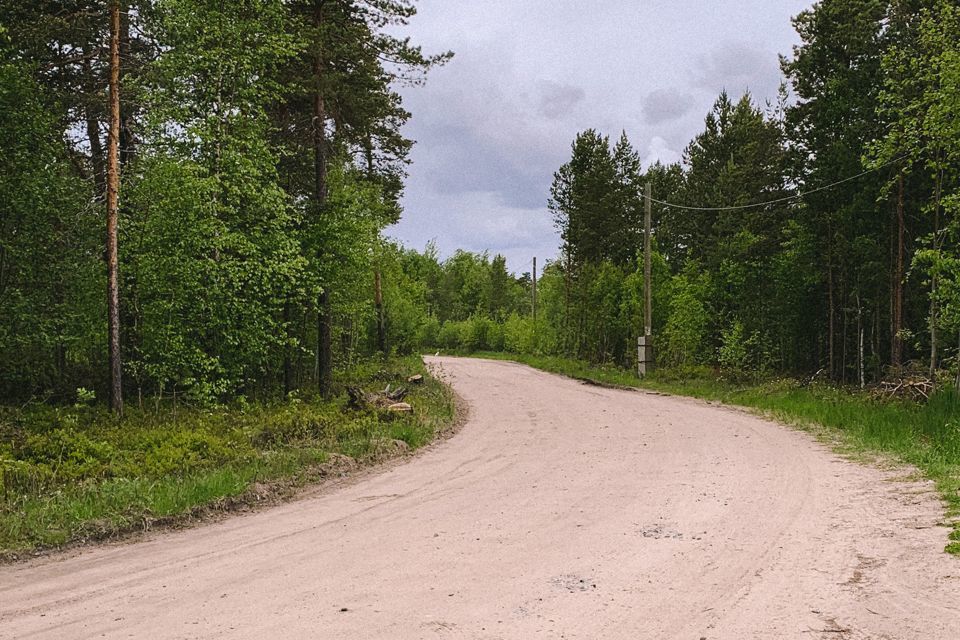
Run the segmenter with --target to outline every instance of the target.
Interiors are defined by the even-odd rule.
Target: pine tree
[[[108,292],[108,339],[110,382],[110,407],[116,415],[123,415],[122,363],[120,348],[119,276],[118,265],[118,242],[117,231],[119,211],[120,168],[119,155],[121,121],[120,74],[120,47],[121,11],[120,0],[111,0],[110,9],[109,117],[108,144],[106,163],[106,174],[107,244],[106,249]]]
[[[882,34],[887,2],[881,0],[825,0],[793,19],[801,41],[790,58],[782,61],[783,70],[799,100],[787,110],[786,127],[798,165],[793,177],[803,187],[815,188],[863,172],[862,158],[870,142],[878,136],[883,126],[876,113],[878,92],[881,85]],[[845,379],[851,359],[847,353],[853,350],[844,309],[857,306],[856,296],[869,311],[868,326],[880,326],[881,297],[888,294],[890,326],[883,340],[891,345],[889,352],[893,360],[899,360],[901,327],[896,310],[900,304],[902,275],[898,270],[895,255],[903,249],[896,246],[895,200],[889,202],[891,217],[877,204],[884,175],[871,174],[838,190],[821,191],[803,199],[807,213],[800,221],[820,241],[816,244],[821,277],[823,331],[821,358],[832,377]],[[880,334],[870,341],[876,357],[881,357]],[[878,265],[888,265],[889,278],[880,278]],[[893,166],[886,173],[896,175]]]
[[[404,24],[416,14],[415,4],[405,0],[298,0],[287,3],[291,14],[289,28],[305,45],[300,55],[290,61],[282,74],[289,90],[285,103],[275,110],[283,142],[291,150],[285,167],[292,171],[302,171],[309,166],[310,180],[295,176],[289,180],[291,193],[307,195],[312,202],[312,211],[304,226],[308,238],[323,238],[322,226],[329,225],[327,176],[332,162],[349,162],[358,157],[366,170],[367,178],[377,183],[394,209],[382,220],[382,226],[397,220],[403,164],[411,143],[400,134],[400,128],[409,117],[392,85],[399,81],[421,81],[429,68],[445,62],[451,55],[424,56],[419,48],[388,33],[386,28]],[[316,263],[315,270],[321,277],[316,304],[316,369],[318,386],[324,394],[330,393],[333,362],[332,341],[334,285],[324,264],[338,260],[334,248],[308,243],[308,248]],[[397,71],[388,72],[383,61],[388,60]]]

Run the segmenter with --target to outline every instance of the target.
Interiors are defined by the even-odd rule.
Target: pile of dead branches
[[[931,378],[921,375],[906,375],[879,382],[872,393],[881,400],[902,399],[923,402],[928,401],[936,386]]]
[[[399,386],[393,389],[389,383],[383,391],[375,392],[365,392],[362,388],[352,386],[347,388],[350,408],[357,410],[370,409],[388,409],[395,408],[397,404],[402,404],[409,391],[406,387]]]
[[[393,411],[409,411],[411,406],[403,401],[411,391],[405,387],[399,387],[393,388],[388,384],[384,390],[368,393],[359,387],[347,387],[347,395],[350,399],[349,408],[354,409],[389,409]]]
[[[347,388],[349,400],[348,407],[355,410],[376,409],[385,409],[397,412],[412,412],[411,406],[404,401],[409,392],[408,388],[400,386],[391,389],[391,384],[387,384],[383,391],[367,393],[360,387],[352,386]],[[422,385],[424,381],[424,375],[417,374],[409,376],[406,380],[409,385]]]

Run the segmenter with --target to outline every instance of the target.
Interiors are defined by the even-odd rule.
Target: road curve
[[[0,568],[0,638],[109,638],[530,639],[797,639],[960,639],[960,561],[944,554],[943,508],[927,483],[891,481],[896,473],[845,462],[804,434],[737,411],[684,399],[592,387],[515,364],[470,359],[430,358],[469,404],[471,417],[458,435],[412,460],[331,492],[317,493],[276,508],[187,531],[159,534],[144,542],[88,550],[75,555]]]

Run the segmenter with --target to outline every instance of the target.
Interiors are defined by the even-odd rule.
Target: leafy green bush
[[[679,275],[672,278],[673,296],[670,303],[670,311],[661,340],[662,349],[660,355],[663,363],[671,367],[686,368],[701,362],[703,347],[707,335],[710,318],[702,298],[701,288],[692,283],[685,275]]]
[[[493,321],[487,328],[486,335],[486,344],[484,348],[495,351],[503,351],[505,340],[504,328],[502,324]]]
[[[468,351],[489,350],[494,348],[491,345],[495,338],[496,329],[498,325],[494,321],[482,316],[474,316],[468,321],[469,331],[468,343],[463,345]]]
[[[431,347],[440,346],[439,341],[441,326],[439,321],[435,316],[431,315],[424,319],[418,329],[417,340],[418,344],[422,347]]]
[[[718,361],[724,373],[735,379],[739,379],[746,375],[749,369],[749,345],[742,322],[736,319],[730,327],[722,332],[721,339],[721,345],[718,350]]]
[[[95,439],[84,433],[71,428],[57,428],[50,432],[29,435],[18,457],[22,460],[33,464],[41,474],[54,478],[61,482],[70,482],[112,476],[112,466],[118,454],[117,449],[111,443]]]
[[[213,468],[229,463],[244,462],[252,459],[255,454],[254,448],[246,438],[238,437],[225,437],[203,430],[180,429],[171,432],[155,431],[139,441],[138,459],[139,475],[131,468],[129,476],[134,477],[141,475],[158,478],[167,475],[176,475],[180,476],[204,469]]]
[[[504,349],[508,352],[516,354],[533,352],[533,321],[516,313],[512,313],[505,321],[503,325],[504,345]]]
[[[449,350],[457,350],[460,346],[461,327],[462,323],[453,321],[444,322],[438,333],[438,345],[444,349]]]
[[[478,331],[474,324],[473,320],[469,319],[458,324],[458,348],[468,353],[471,353],[479,349],[483,339],[482,329]]]
[[[261,412],[256,418],[256,427],[251,439],[256,447],[268,447],[286,445],[308,440],[321,440],[328,436],[342,419],[342,414],[335,409],[308,403],[295,402],[283,407],[278,410]]]

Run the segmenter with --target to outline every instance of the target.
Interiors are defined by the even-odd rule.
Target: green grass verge
[[[951,389],[942,391],[925,404],[901,401],[881,401],[869,395],[822,384],[804,385],[795,380],[781,379],[752,384],[736,384],[711,377],[686,377],[666,372],[659,372],[642,381],[633,372],[613,367],[596,367],[580,361],[555,357],[482,352],[471,356],[520,362],[542,370],[602,384],[640,388],[714,401],[747,408],[782,422],[807,430],[828,441],[840,451],[854,457],[881,456],[914,466],[934,482],[947,504],[948,516],[955,519],[960,515],[960,394]],[[960,522],[955,520],[955,530],[946,551],[960,556]]]
[[[286,497],[297,487],[318,480],[345,467],[372,462],[425,445],[453,424],[457,413],[453,394],[445,385],[428,375],[420,358],[414,357],[383,363],[374,361],[357,367],[338,378],[338,386],[359,385],[369,391],[400,383],[412,390],[406,400],[414,409],[413,414],[398,414],[375,408],[352,410],[344,393],[328,401],[306,395],[270,403],[231,407],[199,408],[166,405],[129,410],[120,422],[98,407],[0,407],[0,557],[15,558],[33,551],[150,528],[164,523],[177,524],[207,514]],[[423,385],[406,385],[405,377],[417,373],[425,375]]]

